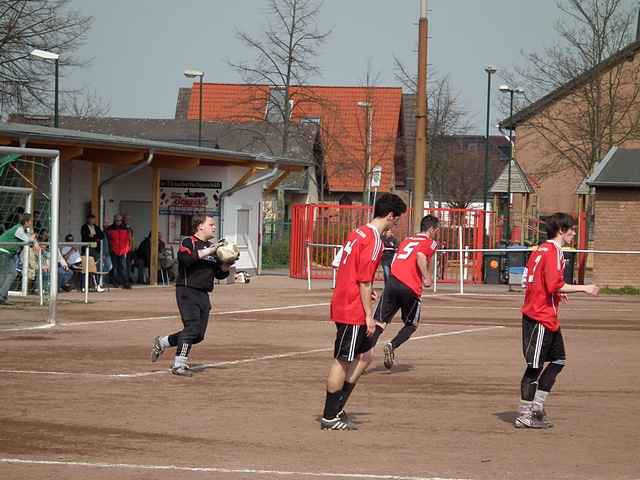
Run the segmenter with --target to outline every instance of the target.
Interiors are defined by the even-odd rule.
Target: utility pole
[[[427,63],[428,51],[427,46],[428,32],[427,9],[427,0],[420,0],[420,8],[418,52],[418,77],[416,101],[416,146],[415,150],[413,203],[414,207],[413,222],[413,232],[419,232],[420,224],[424,211],[425,186],[427,171],[428,156],[427,143]]]

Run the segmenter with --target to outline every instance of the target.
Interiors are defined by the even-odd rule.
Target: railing
[[[90,272],[89,271],[89,248],[96,248],[96,242],[58,242],[58,247],[71,246],[78,246],[85,249],[85,254],[83,258],[84,290],[84,304],[88,303],[89,281]],[[39,297],[39,302],[40,306],[44,306],[43,272],[43,267],[42,250],[37,251],[37,273]],[[49,246],[49,242],[40,242],[30,241],[28,242],[0,242],[0,247],[5,246],[13,247],[17,246],[22,248],[26,246],[31,247],[36,244]],[[23,256],[22,275],[24,280],[28,275],[30,248],[24,251]],[[50,275],[49,282],[58,280]],[[50,272],[52,267],[50,263],[49,270]],[[57,263],[54,268],[58,268]],[[5,252],[0,254],[7,255]]]

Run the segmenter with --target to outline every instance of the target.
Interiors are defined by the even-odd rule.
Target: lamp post
[[[365,101],[359,101],[356,106],[363,108],[367,111],[367,122],[365,127],[366,143],[366,149],[365,153],[366,159],[366,167],[365,174],[366,182],[364,194],[364,199],[366,204],[369,205],[370,201],[370,175],[372,151],[372,136],[373,106],[371,102]]]
[[[487,97],[486,120],[486,133],[485,144],[484,167],[483,196],[483,248],[487,248],[487,237],[486,233],[488,194],[488,174],[489,152],[489,136],[490,114],[491,83],[491,76],[496,73],[497,69],[493,66],[488,66],[484,69],[487,74]]]
[[[185,70],[183,75],[187,78],[194,78],[199,77],[199,82],[200,86],[199,91],[199,112],[198,135],[198,146],[202,146],[202,123],[203,101],[203,82],[204,72],[197,70]]]
[[[54,99],[54,127],[59,127],[59,59],[60,55],[55,53],[43,50],[35,49],[30,52],[32,56],[46,60],[54,60],[55,68],[55,76]]]
[[[509,135],[510,151],[508,169],[507,196],[507,207],[506,226],[504,230],[505,238],[507,244],[510,244],[511,238],[511,228],[510,224],[511,216],[511,174],[513,159],[513,141],[512,137],[513,131],[513,125],[511,125],[509,131]],[[514,93],[523,94],[524,90],[520,88],[516,88],[514,89],[507,85],[501,85],[499,88],[500,92],[505,93],[509,93],[510,97],[510,111],[509,120],[513,115],[513,109]]]

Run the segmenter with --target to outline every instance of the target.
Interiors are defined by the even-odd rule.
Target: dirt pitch
[[[523,365],[520,348],[520,294],[504,295],[504,287],[472,289],[475,294],[461,297],[446,288],[437,295],[424,295],[422,324],[414,339],[399,350],[399,367],[387,372],[379,361],[361,380],[347,408],[360,430],[351,432],[325,432],[318,429],[335,327],[326,321],[331,291],[326,282],[317,282],[309,293],[305,282],[265,275],[246,285],[221,285],[215,289],[214,313],[205,342],[195,347],[191,361],[204,367],[191,379],[169,375],[170,353],[153,365],[148,359],[153,336],[171,332],[179,326],[173,288],[144,288],[93,295],[91,305],[78,304],[79,295],[63,295],[59,310],[60,325],[52,329],[1,331],[0,382],[0,479],[248,479],[505,479],[509,478],[590,479],[640,479],[640,419],[636,408],[640,399],[640,298],[574,296],[561,315],[569,361],[547,403],[555,428],[543,431],[525,431],[512,428]],[[15,327],[17,312],[29,312],[16,308],[0,310],[0,325]]]

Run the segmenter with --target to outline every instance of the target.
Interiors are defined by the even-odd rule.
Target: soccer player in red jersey
[[[421,221],[420,232],[413,236],[405,238],[399,246],[391,266],[391,272],[383,293],[374,313],[374,319],[377,325],[375,336],[375,341],[389,324],[396,313],[400,309],[404,325],[393,339],[384,345],[384,364],[387,369],[391,369],[395,359],[395,350],[408,340],[417,329],[420,320],[422,288],[431,286],[430,260],[439,246],[433,237],[439,227],[439,218],[428,214]]]
[[[523,275],[523,283],[525,287],[525,300],[522,308],[523,322],[522,334],[523,352],[527,366],[521,381],[521,399],[518,416],[514,421],[516,428],[545,428],[551,425],[545,416],[544,403],[558,375],[564,366],[566,358],[564,344],[558,317],[559,303],[567,300],[566,293],[582,292],[594,296],[598,295],[599,287],[595,285],[572,285],[564,282],[565,261],[561,248],[572,243],[576,233],[574,219],[566,213],[555,213],[546,220],[547,241],[531,254]],[[545,362],[550,363],[543,369]]]
[[[351,430],[353,425],[343,409],[360,376],[373,359],[372,338],[375,331],[375,324],[372,313],[372,303],[376,297],[373,287],[374,276],[382,258],[383,248],[381,234],[396,224],[400,217],[406,210],[406,205],[399,196],[388,193],[380,196],[374,205],[374,218],[369,224],[362,226],[351,232],[337,259],[336,283],[330,307],[330,316],[336,327],[336,336],[334,346],[334,359],[329,370],[325,405],[320,427],[325,430]]]

